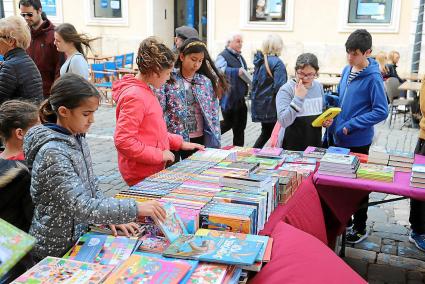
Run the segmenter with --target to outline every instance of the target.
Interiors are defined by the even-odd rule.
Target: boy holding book
[[[368,31],[364,29],[359,29],[350,34],[345,44],[347,55],[348,65],[343,69],[341,80],[338,86],[339,100],[338,105],[342,110],[340,114],[336,117],[327,137],[328,141],[328,145],[349,148],[351,152],[368,154],[369,150],[374,134],[374,125],[386,119],[388,114],[388,107],[383,82],[378,63],[373,59],[369,58],[372,51],[372,37]],[[368,196],[361,204],[366,206],[355,213],[353,221],[353,226],[351,230],[347,232],[347,242],[352,243],[358,243],[367,237],[366,225]]]

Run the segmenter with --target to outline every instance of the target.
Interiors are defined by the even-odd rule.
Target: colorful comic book
[[[191,276],[188,280],[187,284],[222,284],[226,275],[228,269],[228,265],[223,264],[205,263],[200,263],[194,271]]]
[[[159,227],[162,231],[167,239],[171,242],[173,242],[180,236],[188,233],[181,219],[178,215],[174,206],[170,203],[165,203],[163,206],[166,212],[166,218],[165,222],[160,221],[156,221]]]
[[[264,243],[259,242],[244,240],[233,238],[226,238],[205,236],[187,235],[183,235],[169,246],[163,253],[164,256],[187,259],[193,259],[208,262],[212,262],[236,265],[252,265],[254,262]]]
[[[167,239],[163,237],[155,236],[148,234],[147,234],[140,238],[136,251],[150,252],[157,253],[162,253],[170,244],[170,243]]]
[[[28,284],[60,283],[73,283],[84,284],[82,283],[92,284],[101,283],[113,269],[113,266],[96,264],[94,263],[88,263],[66,259],[64,259],[53,257],[47,257],[41,261],[28,271],[16,279],[13,283]]]
[[[169,261],[157,258],[145,256],[137,254],[133,254],[123,263],[119,266],[117,270],[106,279],[105,284],[128,283],[146,283],[177,284],[180,282],[191,268],[189,264],[181,262]]]
[[[266,251],[268,244],[270,238],[267,236],[265,236],[246,234],[229,232],[213,230],[205,229],[199,229],[196,233],[197,236],[203,236],[220,237],[227,238],[231,239],[234,238],[242,240],[246,240],[264,243],[261,249],[256,258],[256,261],[259,262],[263,261]]]
[[[0,218],[0,278],[10,270],[20,259],[26,255],[29,250],[33,247],[35,243],[35,239],[31,236],[12,225],[4,220]]]

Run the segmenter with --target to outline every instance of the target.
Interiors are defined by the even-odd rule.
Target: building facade
[[[56,24],[67,22],[74,24],[78,30],[94,37],[102,37],[94,45],[95,53],[106,55],[121,54],[137,50],[139,42],[144,38],[151,35],[159,36],[167,45],[172,46],[175,26],[188,25],[193,26],[200,31],[202,39],[206,41],[211,54],[214,58],[223,48],[227,39],[231,33],[241,33],[244,37],[243,54],[251,65],[253,55],[268,33],[278,33],[284,41],[283,60],[291,72],[297,56],[304,52],[313,52],[318,56],[322,71],[338,71],[346,64],[344,43],[350,33],[358,28],[366,28],[373,34],[374,52],[396,50],[400,51],[399,73],[409,73],[411,61],[419,0],[340,0],[324,1],[302,0],[89,0],[42,0],[43,9],[51,20]],[[3,4],[5,15],[19,14],[18,4],[20,0],[0,0]],[[422,63],[420,73],[425,71]]]

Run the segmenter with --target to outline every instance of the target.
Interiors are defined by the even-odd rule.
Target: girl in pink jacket
[[[114,136],[114,140],[118,153],[118,163],[120,172],[128,185],[134,185],[147,177],[164,169],[166,162],[174,162],[174,156],[170,150],[187,150],[204,149],[202,145],[194,143],[184,142],[181,136],[169,133],[163,118],[163,112],[158,100],[150,87],[159,88],[169,79],[174,63],[175,57],[172,51],[153,37],[149,37],[140,44],[136,61],[139,71],[136,76],[126,75],[121,80],[114,82],[113,93],[113,99],[117,102],[116,113],[117,123]]]

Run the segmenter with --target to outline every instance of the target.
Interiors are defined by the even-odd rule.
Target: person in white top
[[[72,73],[77,74],[87,79],[89,78],[89,67],[86,58],[86,51],[89,49],[91,49],[90,42],[97,39],[97,38],[90,39],[87,35],[83,34],[79,34],[73,25],[68,23],[64,23],[55,28],[54,38],[55,38],[54,42],[59,52],[64,52],[66,56],[66,62],[61,66],[60,73],[61,76],[67,73]],[[83,50],[84,45],[86,50]]]

